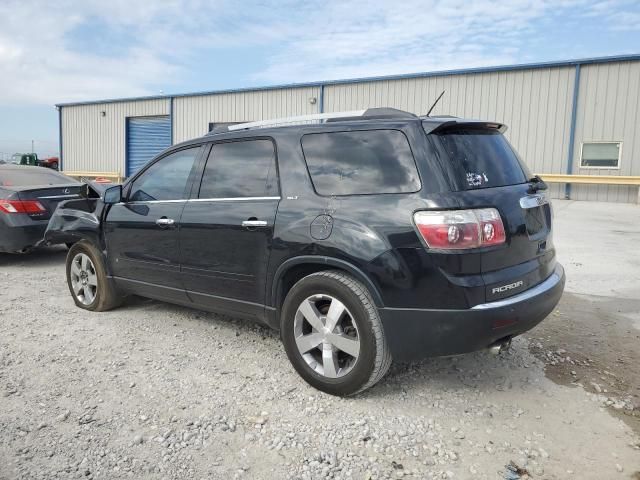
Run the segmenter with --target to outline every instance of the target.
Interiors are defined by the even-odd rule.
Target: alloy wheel
[[[357,327],[352,315],[344,304],[336,298],[325,294],[317,294],[309,297],[302,302],[296,312],[294,322],[294,338],[299,352],[309,367],[319,374],[329,378],[337,378],[342,377],[350,372],[356,364],[360,351],[360,338]]]
[[[98,284],[97,275],[94,265],[89,256],[83,253],[78,253],[72,260],[70,271],[71,283],[74,294],[79,302],[84,305],[88,305],[92,304],[96,297]]]

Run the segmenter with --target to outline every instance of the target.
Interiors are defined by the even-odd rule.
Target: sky
[[[56,103],[137,96],[178,93],[452,69],[640,53],[640,0],[517,0],[501,2],[485,0],[416,1],[346,0],[289,1],[245,0],[0,0],[0,157],[19,151],[30,151],[32,139],[40,156],[58,153]]]

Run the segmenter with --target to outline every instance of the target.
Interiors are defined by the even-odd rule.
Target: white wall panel
[[[574,152],[574,173],[589,175],[640,175],[640,62],[615,62],[617,63],[586,65],[581,67],[579,95]],[[619,169],[596,169],[580,167],[580,156],[582,143],[590,141],[622,141],[622,149]],[[586,185],[573,185],[571,198],[582,200],[591,200],[636,203],[638,196],[638,187],[632,187],[600,185],[596,186]]]
[[[125,129],[127,117],[166,115],[169,113],[169,99],[158,99],[156,100],[133,101],[69,106],[62,107],[62,129],[63,169],[67,171],[108,172],[117,172],[124,175],[125,169],[125,150],[126,140]],[[100,115],[104,110],[105,116]]]
[[[306,87],[304,88],[290,88],[194,96],[178,97],[174,99],[174,142],[176,143],[201,136],[208,132],[209,122],[231,122],[252,121],[296,115],[301,115],[318,113],[320,89],[316,87]],[[315,103],[309,102],[312,98],[316,98]]]
[[[567,168],[575,65],[531,69],[429,76],[425,77],[329,84],[324,87],[324,112],[379,107],[394,107],[423,115],[443,89],[447,91],[433,113],[497,121],[508,124],[507,137],[535,173],[565,173]],[[621,61],[582,65],[579,92],[574,150],[573,173],[640,175],[640,61]],[[105,171],[124,172],[125,154],[125,126],[127,117],[169,114],[169,98],[62,106],[63,166],[65,170]],[[210,122],[250,121],[320,112],[320,86],[308,86],[175,97],[173,101],[173,122],[174,144],[206,134]],[[582,141],[623,141],[620,170],[602,170],[580,169],[579,162]],[[637,187],[626,187],[573,185],[572,198],[633,203],[637,198]],[[564,185],[551,185],[552,196],[563,196]]]

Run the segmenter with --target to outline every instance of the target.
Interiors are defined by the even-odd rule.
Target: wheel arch
[[[271,287],[270,298],[270,305],[279,313],[287,293],[292,286],[302,278],[310,274],[326,270],[340,270],[350,274],[365,285],[369,291],[377,307],[383,307],[384,305],[380,291],[366,274],[360,269],[347,261],[330,257],[308,255],[310,256],[300,256],[288,259],[278,267],[274,275]]]

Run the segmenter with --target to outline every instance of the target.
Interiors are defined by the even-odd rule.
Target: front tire
[[[76,305],[80,308],[92,311],[107,311],[119,305],[121,301],[111,279],[107,277],[104,261],[100,252],[89,241],[83,240],[72,245],[69,250],[66,261],[66,272],[68,287]]]
[[[341,396],[354,395],[371,387],[385,375],[391,364],[391,357],[377,309],[367,288],[360,282],[342,271],[323,271],[306,276],[292,287],[284,302],[281,319],[281,335],[288,358],[300,376],[312,386],[329,394]]]

